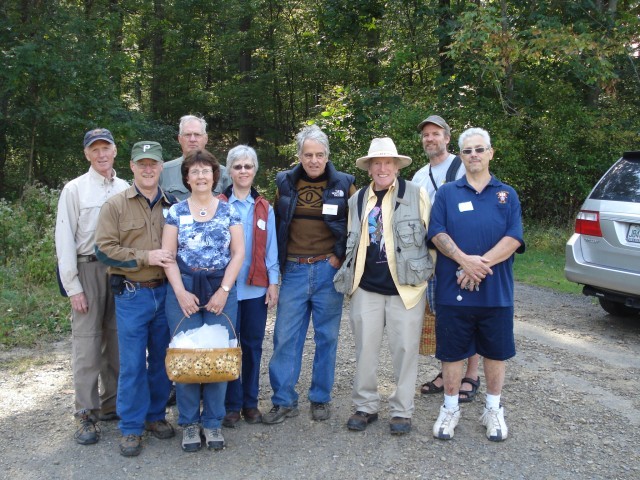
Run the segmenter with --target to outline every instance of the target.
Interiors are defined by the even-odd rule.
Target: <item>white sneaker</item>
[[[459,407],[455,410],[446,408],[442,404],[438,418],[433,427],[433,436],[436,438],[446,440],[453,438],[455,428],[457,425],[461,416],[460,408]]]
[[[200,424],[194,423],[183,426],[183,430],[182,449],[186,452],[195,452],[201,449],[201,445]]]
[[[214,429],[204,428],[205,441],[209,449],[218,450],[222,450],[225,446],[225,441],[220,428]]]
[[[508,435],[508,429],[504,419],[504,409],[501,405],[498,409],[488,409],[486,406],[482,415],[480,418],[481,423],[486,427],[486,436],[491,441],[502,441],[506,439]]]

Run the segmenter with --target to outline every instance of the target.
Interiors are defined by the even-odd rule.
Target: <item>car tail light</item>
[[[602,237],[602,233],[599,220],[599,212],[593,211],[587,211],[583,210],[578,213],[575,224],[575,233],[593,236]]]

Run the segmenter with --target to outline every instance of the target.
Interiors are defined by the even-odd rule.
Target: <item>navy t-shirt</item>
[[[505,236],[513,237],[521,243],[517,253],[524,252],[523,228],[521,218],[521,207],[517,194],[513,188],[492,177],[488,185],[479,193],[469,185],[465,176],[456,181],[445,184],[437,191],[431,214],[428,232],[429,241],[439,233],[447,233],[462,251],[468,255],[483,255],[492,248]],[[438,251],[436,267],[436,304],[464,306],[505,307],[513,306],[513,276],[512,267],[514,256],[491,267],[494,275],[489,275],[481,282],[479,291],[461,290],[456,281],[457,263]],[[458,295],[463,298],[459,302]]]
[[[398,295],[397,289],[394,283],[388,266],[386,246],[383,235],[384,231],[382,212],[381,207],[382,201],[389,189],[381,191],[374,191],[377,197],[377,202],[375,207],[371,211],[368,216],[368,232],[370,243],[367,249],[366,255],[364,272],[360,281],[359,287],[367,291],[384,295]]]

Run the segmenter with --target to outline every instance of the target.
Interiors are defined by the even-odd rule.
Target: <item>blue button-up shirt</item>
[[[228,202],[233,205],[241,216],[244,229],[245,247],[245,255],[243,264],[237,278],[237,294],[238,300],[243,300],[261,297],[266,294],[267,289],[263,287],[248,285],[247,280],[252,258],[254,220],[255,200],[249,195],[243,200],[238,199],[232,192]],[[273,208],[269,206],[267,225],[267,235],[266,256],[265,260],[268,274],[269,284],[279,284],[279,274],[278,255],[276,235],[275,218]]]

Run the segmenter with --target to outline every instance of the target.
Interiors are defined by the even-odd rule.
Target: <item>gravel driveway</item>
[[[236,429],[224,429],[227,448],[220,452],[183,453],[180,448],[181,432],[169,441],[146,436],[141,456],[127,459],[118,454],[119,433],[114,423],[102,424],[102,437],[97,445],[80,446],[72,439],[75,428],[72,417],[73,395],[68,340],[31,350],[0,350],[0,478],[23,479],[215,478],[224,479],[363,479],[456,478],[463,477],[525,479],[640,479],[640,316],[628,320],[607,315],[588,297],[561,294],[519,284],[516,288],[516,326],[517,356],[509,362],[503,398],[510,438],[502,443],[488,442],[478,421],[484,399],[484,380],[478,400],[462,406],[462,417],[453,440],[445,442],[432,438],[431,429],[443,397],[437,395],[422,397],[417,392],[412,434],[395,438],[389,434],[387,405],[384,401],[379,420],[362,433],[347,430],[345,423],[351,412],[350,393],[355,364],[353,341],[348,322],[348,304],[344,315],[337,363],[332,418],[325,422],[312,422],[305,394],[308,388],[313,345],[311,332],[308,336],[300,385],[302,414],[279,425],[249,425],[241,421]],[[261,409],[270,409],[267,364],[271,354],[273,322],[270,317],[261,378]],[[393,388],[390,358],[385,346],[379,372],[380,388],[385,398]],[[419,383],[432,379],[438,368],[435,358],[420,357]],[[174,423],[177,413],[172,406],[167,418]]]

